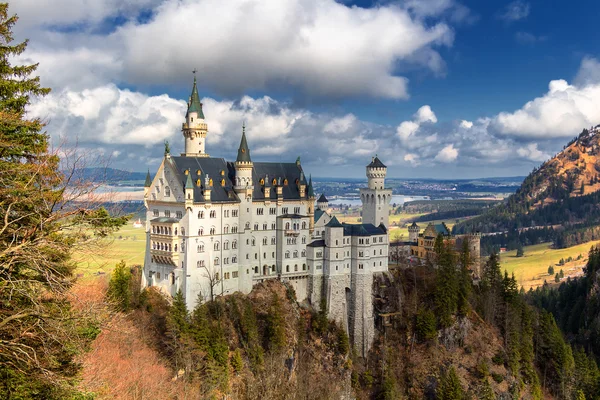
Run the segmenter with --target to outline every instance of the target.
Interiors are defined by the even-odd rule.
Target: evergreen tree
[[[436,272],[435,301],[439,324],[441,328],[449,327],[452,323],[452,315],[456,312],[458,303],[458,280],[456,266],[454,256],[449,244],[443,244],[442,248],[438,248],[436,255],[439,267]]]
[[[458,279],[458,290],[457,311],[459,316],[467,316],[469,309],[469,296],[471,292],[471,275],[469,269],[472,261],[468,241],[464,240],[462,244],[462,247],[460,255],[460,269]]]
[[[83,345],[78,330],[83,322],[71,308],[67,294],[75,265],[70,259],[72,249],[84,239],[80,228],[90,228],[93,232],[110,231],[124,224],[124,219],[107,216],[95,219],[99,211],[87,209],[89,203],[67,203],[65,193],[74,194],[65,175],[59,168],[59,157],[49,152],[49,136],[42,132],[43,124],[40,119],[28,119],[26,111],[32,96],[45,96],[50,90],[42,87],[35,73],[38,65],[12,65],[27,48],[27,42],[13,43],[12,30],[17,20],[17,16],[8,16],[8,3],[0,3],[0,133],[0,398],[68,398],[74,390],[73,380],[78,370],[74,357]],[[65,229],[67,222],[70,229]]]
[[[524,249],[520,242],[517,247],[516,256],[517,257],[523,257],[524,255]]]
[[[552,265],[548,267],[548,275],[552,275],[550,276],[554,275],[554,268]]]
[[[271,306],[266,318],[267,325],[266,326],[266,339],[268,344],[268,348],[272,351],[280,351],[285,345],[286,341],[282,307],[281,302],[278,296],[274,293],[272,300]]]
[[[465,398],[465,392],[464,392],[457,374],[454,367],[450,367],[446,374],[444,375],[436,392],[436,400],[461,400]]]
[[[130,288],[132,277],[130,269],[126,266],[125,261],[121,260],[115,267],[110,279],[107,294],[108,298],[113,302],[118,310],[122,311],[126,311],[130,310],[131,296]]]

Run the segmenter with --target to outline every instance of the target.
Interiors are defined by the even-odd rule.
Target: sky
[[[27,50],[13,61],[22,64],[37,63],[42,84],[53,89],[46,97],[32,99],[27,116],[44,120],[54,146],[67,153],[83,153],[101,156],[113,167],[131,171],[156,170],[162,160],[166,139],[175,155],[183,151],[182,125],[195,71],[208,127],[206,150],[211,156],[235,160],[244,120],[252,158],[256,161],[294,162],[299,155],[305,171],[317,177],[364,177],[365,166],[375,154],[388,166],[388,176],[402,178],[467,178],[524,175],[557,152],[584,128],[600,123],[600,31],[597,27],[599,1],[517,0],[400,0],[394,1],[336,0],[16,0],[8,8],[20,18],[14,29],[15,41],[30,40]]]

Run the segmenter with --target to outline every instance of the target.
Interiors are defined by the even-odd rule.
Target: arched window
[[[277,238],[273,237],[271,239],[271,244],[274,245],[276,244],[276,239]]]
[[[230,226],[226,225],[225,226],[223,229],[223,233],[225,234],[229,233],[229,227]]]
[[[237,257],[233,256],[232,259],[232,263],[236,263],[237,261]]]
[[[215,233],[215,227],[211,227],[210,230],[210,235],[214,235]]]
[[[285,254],[285,258],[290,258],[290,251],[286,251]]]
[[[297,272],[298,270],[298,266],[296,263],[294,266],[294,271]]]
[[[232,243],[232,249],[237,249],[237,240],[233,240]]]
[[[197,246],[197,250],[199,253],[204,252],[204,245],[205,244],[201,243]]]
[[[306,238],[304,235],[302,238],[302,244],[305,244],[306,242]]]
[[[294,251],[293,253],[293,257],[296,258],[298,257],[298,251]]]
[[[267,237],[264,237],[263,240],[263,245],[267,245],[268,241]]]
[[[306,222],[302,222],[302,229],[306,229]]]
[[[214,250],[219,250],[219,243],[217,240],[214,244]]]
[[[255,238],[252,238],[251,241],[251,245],[254,246],[255,246],[256,242],[255,244]]]
[[[231,232],[233,233],[237,233],[238,232],[238,228],[237,225],[234,225],[232,228]]]
[[[198,219],[203,219],[204,217],[204,211],[199,211],[198,214]]]
[[[155,226],[152,226],[152,233],[155,233]]]
[[[174,232],[175,235],[178,235],[178,229],[179,228],[175,227]]]
[[[250,222],[246,222],[245,227],[245,229],[250,229]]]
[[[258,223],[255,223],[254,226],[254,230],[257,231],[259,226]]]
[[[214,265],[219,265],[219,257],[216,257],[214,260]]]
[[[229,248],[229,243],[228,241],[224,241],[223,249],[226,250],[230,249]]]
[[[178,246],[176,243],[174,246],[174,251],[177,251]]]
[[[166,197],[170,197],[171,192],[169,187],[167,185],[165,188],[165,195]]]
[[[288,230],[290,229],[290,223],[288,222],[286,222],[285,229]]]
[[[303,250],[301,252],[301,257],[306,257],[306,252],[307,251]]]
[[[182,227],[181,230],[181,235],[184,236],[185,236],[185,228]]]

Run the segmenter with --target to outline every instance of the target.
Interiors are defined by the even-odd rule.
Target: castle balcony
[[[300,232],[299,230],[295,230],[287,229],[289,230],[285,230],[284,233],[285,236],[291,236],[295,237],[299,236]]]
[[[174,251],[151,249],[150,251],[152,262],[162,264],[168,265],[172,265],[176,267],[178,266],[179,256],[179,252]]]

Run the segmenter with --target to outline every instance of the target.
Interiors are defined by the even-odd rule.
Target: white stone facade
[[[324,298],[330,316],[346,328],[355,347],[365,356],[374,338],[374,316],[372,298],[373,275],[388,271],[388,206],[392,191],[384,188],[385,166],[367,167],[370,188],[360,191],[363,202],[363,224],[341,224],[326,211],[327,202],[320,201],[316,212],[312,181],[307,182],[299,160],[294,163],[264,163],[252,161],[244,132],[235,163],[207,156],[204,147],[207,129],[195,83],[182,131],[185,139],[185,153],[178,157],[172,156],[166,150],[165,157],[153,179],[147,178],[145,192],[147,244],[143,277],[143,286],[156,286],[172,296],[181,289],[189,309],[193,309],[197,302],[238,291],[249,293],[256,282],[275,278],[289,282],[295,289],[298,301],[307,301],[317,308]]]

